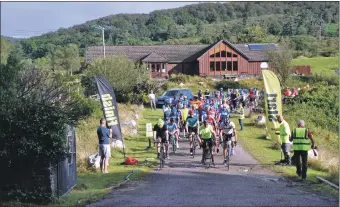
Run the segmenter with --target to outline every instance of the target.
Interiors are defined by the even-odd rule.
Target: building
[[[106,56],[115,55],[125,55],[129,58],[137,62],[141,62],[147,64],[153,78],[162,78],[170,75],[179,73],[191,75],[198,75],[204,77],[219,77],[228,76],[235,77],[241,75],[261,75],[260,63],[268,60],[266,56],[265,50],[276,49],[276,45],[271,43],[261,44],[232,44],[225,40],[221,40],[211,45],[166,45],[144,46],[106,46]],[[103,46],[92,46],[87,48],[86,55],[86,62],[88,63],[96,58],[103,57]]]

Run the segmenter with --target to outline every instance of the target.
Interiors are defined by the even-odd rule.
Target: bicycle
[[[173,153],[176,153],[177,146],[177,142],[176,137],[175,135],[170,135],[170,142],[172,146]]]
[[[160,150],[160,154],[159,158],[160,162],[160,168],[161,170],[164,166],[166,157],[165,148],[165,143],[161,142],[160,145],[161,143]]]
[[[224,164],[228,169],[229,172],[230,166],[231,150],[232,150],[231,141],[230,139],[229,141],[225,141],[225,144],[228,146],[226,147],[227,153],[227,157],[226,155],[225,160],[226,162]]]
[[[195,151],[197,143],[196,141],[197,139],[197,134],[193,132],[191,132],[189,140],[190,138],[192,141],[192,156],[194,159],[195,155]]]
[[[207,168],[210,168],[211,164],[215,165],[214,162],[214,158],[212,152],[212,140],[204,140],[205,149],[203,150],[204,156],[204,157],[203,161],[205,165],[207,165]],[[209,161],[207,164],[207,159]]]

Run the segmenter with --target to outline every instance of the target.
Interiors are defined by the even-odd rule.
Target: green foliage
[[[7,40],[2,37],[1,36],[0,42],[1,40],[1,49],[0,54],[1,52],[1,57],[0,57],[1,62],[0,64],[5,64],[7,63],[7,59],[9,55],[11,49],[11,45]]]
[[[92,113],[94,109],[92,100],[88,100],[79,94],[75,93],[69,93],[61,79],[50,72],[31,68],[20,59],[19,53],[11,53],[9,56],[7,66],[1,65],[0,82],[0,89],[2,94],[0,98],[0,165],[3,166],[0,193],[1,200],[6,199],[31,200],[40,201],[48,199],[51,194],[44,184],[46,184],[46,178],[38,175],[49,167],[54,165],[67,155],[67,144],[66,140],[67,136],[65,128],[66,124],[75,125],[79,120],[88,116]]]
[[[74,44],[69,44],[63,47],[59,46],[56,47],[55,51],[52,52],[51,57],[51,64],[53,71],[59,71],[66,72],[72,75],[73,70],[74,71],[79,70],[80,66],[80,62],[78,46]]]
[[[292,73],[292,64],[291,62],[293,57],[292,56],[292,52],[289,48],[287,44],[283,43],[281,46],[283,47],[279,50],[271,51],[266,51],[266,53],[268,57],[268,62],[270,62],[270,66],[275,72],[282,86],[285,86],[286,81],[291,73]]]
[[[104,59],[97,59],[91,63],[88,67],[85,72],[85,77],[86,81],[89,85],[85,86],[88,88],[93,88],[93,77],[96,76],[103,75],[112,85],[115,91],[117,100],[119,102],[131,102],[132,92],[135,86],[141,83],[145,82],[150,78],[150,74],[144,65],[135,64],[134,62],[123,56],[112,56]]]
[[[317,74],[325,76],[334,75],[335,71],[339,69],[339,57],[337,56],[335,57],[322,57],[306,58],[302,57],[293,59],[292,62],[293,65],[309,65],[311,66],[311,70],[313,74]]]
[[[210,3],[195,4],[179,8],[155,11],[148,14],[117,14],[90,21],[67,29],[60,29],[56,32],[45,34],[39,37],[34,37],[19,41],[28,57],[33,59],[50,56],[57,46],[65,46],[71,43],[77,45],[80,49],[79,54],[84,57],[86,46],[101,44],[101,31],[93,29],[92,25],[98,25],[105,26],[105,42],[109,45],[131,45],[162,44],[169,40],[202,37],[201,43],[210,44],[216,40],[225,38],[234,43],[257,42],[267,41],[269,36],[284,36],[289,37],[298,35],[303,36],[310,35],[319,41],[309,41],[307,47],[296,49],[299,53],[328,56],[339,52],[335,49],[327,50],[325,44],[334,49],[335,44],[326,44],[330,38],[334,41],[338,41],[338,23],[339,11],[337,2],[244,2]]]
[[[225,89],[230,88],[234,89],[243,88],[249,89],[250,88],[256,88],[260,89],[264,88],[263,81],[258,79],[243,79],[245,80],[240,80],[236,82],[232,80],[223,80],[217,83],[216,85],[216,89],[224,88]]]

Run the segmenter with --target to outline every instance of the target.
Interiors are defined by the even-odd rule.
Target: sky
[[[114,14],[123,13],[148,13],[153,11],[162,9],[175,8],[196,3],[194,2],[1,2],[1,35],[20,38],[25,38],[33,36],[38,36],[44,33],[58,30],[60,28],[67,28],[75,25],[84,23],[87,21],[103,17]]]

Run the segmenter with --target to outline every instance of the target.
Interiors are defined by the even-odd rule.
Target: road
[[[216,167],[207,169],[200,163],[201,155],[201,150],[198,151],[198,155],[194,159],[188,154],[189,150],[189,146],[187,142],[180,141],[180,147],[176,154],[171,156],[162,170],[155,169],[140,181],[132,182],[122,188],[113,190],[109,195],[99,202],[88,205],[89,207],[100,206],[338,206],[338,201],[335,199],[323,197],[303,190],[303,184],[295,183],[286,180],[265,169],[240,146],[238,145],[235,152],[236,155],[232,157],[231,165],[229,172],[222,163],[223,159],[220,152],[215,158]]]

